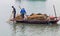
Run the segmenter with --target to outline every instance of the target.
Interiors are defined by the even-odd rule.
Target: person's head
[[[21,8],[24,9],[26,8]]]
[[[14,8],[14,6],[11,7]]]

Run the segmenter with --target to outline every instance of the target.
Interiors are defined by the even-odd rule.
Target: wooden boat
[[[35,17],[32,19],[31,20],[27,19],[24,20],[22,19],[18,16],[16,16],[20,18],[10,19],[10,21],[16,21],[18,23],[24,23],[35,24],[51,24],[49,23],[56,24],[59,20],[57,18],[56,14],[55,7],[53,6],[55,14],[55,20],[48,20],[46,19],[42,20],[38,20],[34,19]],[[40,16],[39,14],[38,18]],[[44,18],[46,16],[45,14]],[[36,15],[35,14],[35,16],[36,16]],[[30,18],[30,17],[29,16],[29,18]]]
[[[18,23],[24,23],[35,24],[51,24],[49,23],[54,24],[55,24],[60,20],[49,20],[51,21],[47,20],[15,20],[11,19],[10,21],[16,21]]]
[[[19,17],[14,18],[16,19],[10,19],[10,21],[16,21],[18,23],[24,23],[35,24],[51,24],[49,23],[53,24],[56,24],[59,20],[55,18],[55,20],[42,20],[32,19],[28,20],[30,19],[22,19]]]
[[[57,20],[50,21],[44,20],[18,20],[20,21],[16,20],[17,23],[25,23],[36,24],[51,24],[49,23],[54,24],[55,24],[59,21]]]

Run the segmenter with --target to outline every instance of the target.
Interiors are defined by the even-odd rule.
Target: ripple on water
[[[41,36],[39,35],[44,36],[44,35],[47,36],[57,36],[57,32],[58,33],[60,33],[59,31],[60,29],[60,25],[52,25],[54,26],[50,25],[38,24],[29,24],[17,23],[14,28],[14,26],[13,25],[15,32],[16,30],[16,35],[21,36]],[[59,35],[60,34],[58,34],[58,35]]]

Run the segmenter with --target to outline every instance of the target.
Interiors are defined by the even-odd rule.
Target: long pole
[[[53,7],[56,19],[57,21],[57,16],[55,8],[55,5],[53,5]]]
[[[23,0],[20,0],[20,5],[22,1]],[[21,10],[21,5],[19,7]]]

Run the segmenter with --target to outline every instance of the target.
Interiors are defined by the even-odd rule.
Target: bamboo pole
[[[55,9],[55,5],[53,5],[53,7],[56,19],[57,21],[57,14]]]

